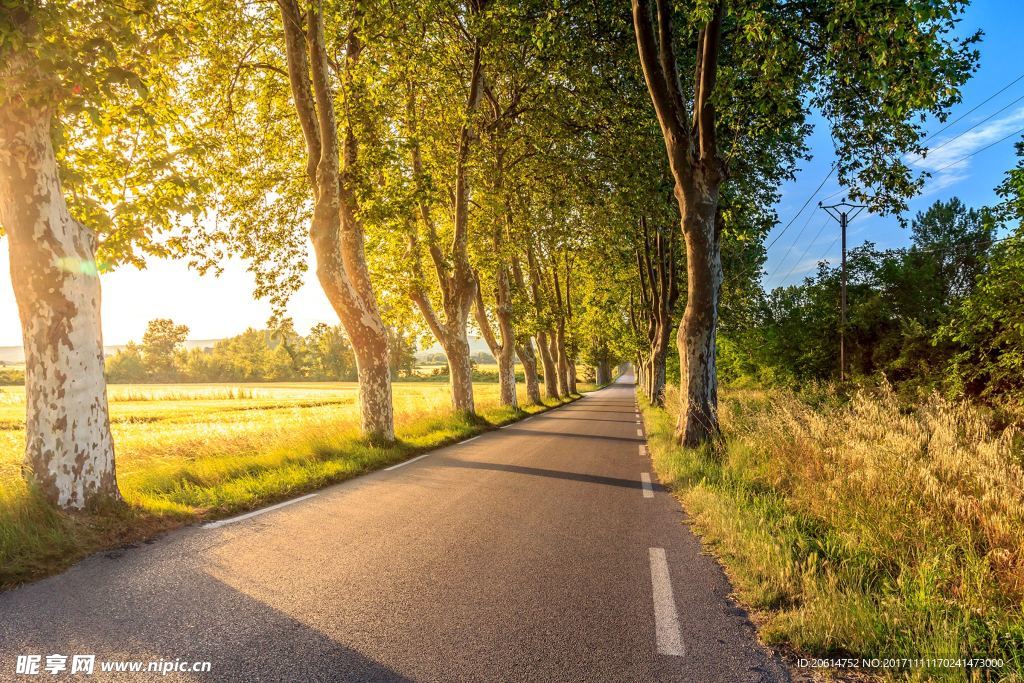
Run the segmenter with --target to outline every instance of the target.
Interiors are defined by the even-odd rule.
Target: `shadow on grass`
[[[574,401],[577,397],[514,408],[488,407],[479,414],[431,414],[400,425],[395,443],[377,446],[359,437],[350,425],[321,425],[304,433],[290,434],[253,451],[250,443],[232,444],[188,459],[148,466],[119,476],[120,487],[125,501],[80,514],[58,511],[37,492],[19,482],[19,486],[0,488],[0,590],[59,572],[94,552],[140,542],[184,525],[223,518],[279,502],[389,466]]]

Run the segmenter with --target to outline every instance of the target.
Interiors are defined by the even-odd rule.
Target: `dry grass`
[[[874,657],[1001,657],[1005,663],[998,675],[1011,681],[1024,677],[1024,476],[1021,434],[1016,428],[993,430],[978,410],[934,397],[910,413],[901,409],[891,391],[858,394],[847,401],[826,392],[808,401],[787,392],[725,391],[720,412],[726,440],[716,451],[684,451],[671,444],[672,417],[663,411],[646,410],[657,473],[680,496],[702,535],[717,551],[745,601],[766,612],[763,633],[769,641],[787,642],[806,653]],[[888,675],[918,679],[964,680],[964,670],[918,669]]]
[[[533,406],[519,412],[499,406],[496,383],[475,384],[479,420],[451,413],[447,384],[414,382],[394,384],[397,444],[386,448],[370,446],[359,438],[355,383],[295,383],[235,385],[139,385],[110,387],[112,430],[115,438],[119,485],[127,504],[87,515],[66,515],[55,511],[27,488],[19,473],[24,446],[24,391],[7,387],[0,396],[0,586],[50,573],[97,549],[135,540],[157,531],[193,521],[224,516],[272,502],[402,460],[418,452],[445,445],[545,408]],[[525,404],[525,388],[521,388],[520,401]]]

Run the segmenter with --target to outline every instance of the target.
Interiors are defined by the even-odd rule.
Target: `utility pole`
[[[845,345],[845,334],[847,318],[847,279],[846,266],[847,244],[847,229],[849,222],[861,212],[867,206],[848,203],[845,197],[840,203],[826,206],[819,202],[819,206],[840,223],[842,251],[841,264],[841,313],[840,336],[840,380],[844,382],[846,378]]]

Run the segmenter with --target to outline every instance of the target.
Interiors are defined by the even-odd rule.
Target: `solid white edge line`
[[[230,524],[242,521],[305,500],[309,499],[318,495],[317,493],[312,493],[290,500],[234,517],[204,524],[201,528],[208,529],[218,528]]]
[[[665,550],[661,548],[650,548],[649,552],[652,584],[657,650],[662,655],[681,656],[685,654],[680,632],[679,619],[671,584]]]
[[[653,498],[654,494],[652,486],[652,482],[648,472],[642,472],[640,476],[641,476],[642,489],[644,498]]]
[[[384,469],[388,471],[394,470],[427,457],[434,453],[427,453],[410,459],[389,467]]]

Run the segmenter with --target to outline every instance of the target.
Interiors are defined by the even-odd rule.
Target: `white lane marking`
[[[647,452],[646,449],[646,445],[640,443],[639,448],[639,455],[642,456],[646,456]]]
[[[394,470],[409,464],[430,456],[433,453],[427,453],[389,467],[384,470],[389,471]]]
[[[651,479],[649,473],[645,472],[641,472],[641,479],[643,494],[643,498],[653,498],[654,496]]]
[[[650,548],[649,552],[652,581],[653,596],[657,649],[660,654],[666,655],[681,656],[685,653],[680,632],[679,619],[671,584],[665,550],[661,548]]]
[[[643,436],[643,432],[642,429],[639,428],[635,431],[637,431],[637,436]]]
[[[459,445],[465,444],[480,438],[481,435],[478,435],[471,438],[467,439],[463,441],[458,444]]]
[[[287,501],[231,518],[216,521],[204,524],[201,528],[211,529],[220,527],[241,521],[305,500],[309,499],[319,494],[312,493]]]

